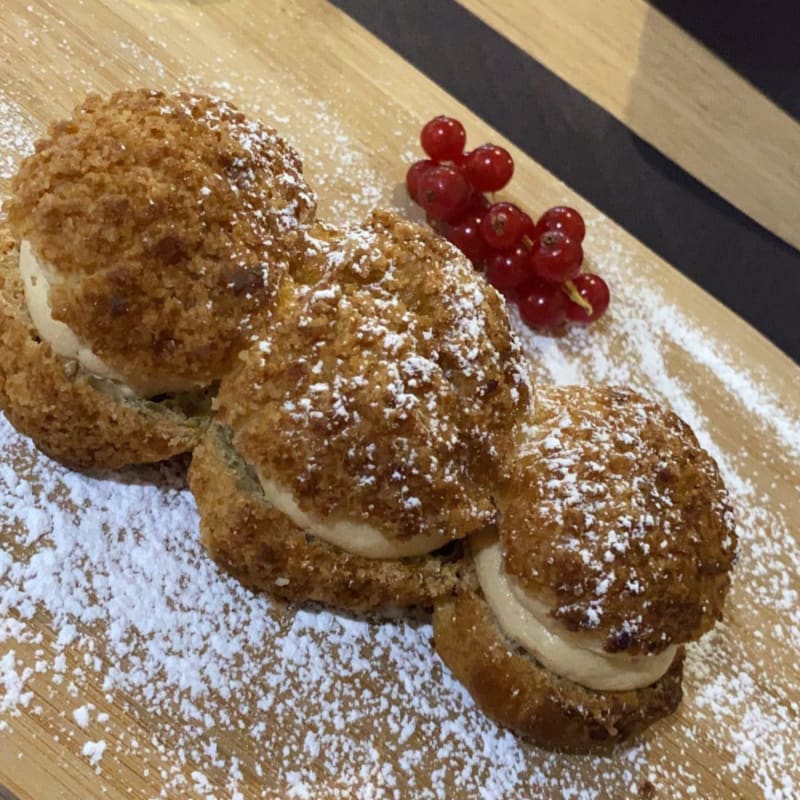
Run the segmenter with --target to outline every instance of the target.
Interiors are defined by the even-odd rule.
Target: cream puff
[[[4,346],[0,358],[0,402],[12,422],[51,455],[73,466],[113,467],[158,459],[189,449],[198,438],[201,418],[208,412],[208,394],[265,321],[302,226],[313,218],[316,200],[304,183],[298,156],[274,130],[248,118],[229,103],[198,95],[143,90],[118,92],[107,100],[90,95],[68,120],[55,123],[12,180],[12,197],[4,204],[14,248],[6,252],[4,264]]]
[[[314,599],[353,609],[424,603],[453,589],[462,576],[455,543],[498,522],[497,493],[506,476],[514,426],[528,405],[530,390],[524,362],[500,297],[453,247],[428,229],[386,212],[375,212],[366,224],[343,232],[319,228],[301,268],[283,285],[267,332],[241,356],[239,365],[221,382],[214,426],[194,455],[189,482],[199,505],[203,540],[211,555],[248,584],[293,599]],[[221,496],[214,480],[223,473],[231,489]]]
[[[678,417],[632,391],[613,387],[563,387],[538,390],[535,413],[519,432],[514,471],[498,531],[482,533],[470,541],[470,555],[477,586],[438,603],[433,617],[436,650],[488,715],[543,746],[577,752],[605,747],[628,739],[670,712],[680,703],[683,646],[709,630],[722,614],[736,548],[736,535],[725,489],[713,459],[699,446],[693,432]]]

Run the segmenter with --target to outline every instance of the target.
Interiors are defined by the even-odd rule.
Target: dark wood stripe
[[[339,7],[542,164],[661,256],[756,327],[800,363],[800,326],[796,323],[800,297],[800,253],[751,220],[660,153],[601,108],[454,1],[407,0],[402,3],[374,3],[369,0],[331,0]]]
[[[0,800],[19,800],[19,798],[8,789],[0,784]]]

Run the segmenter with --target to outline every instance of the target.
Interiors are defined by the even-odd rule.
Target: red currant
[[[519,309],[521,317],[529,326],[542,329],[551,330],[559,328],[564,322],[566,318],[569,301],[559,285],[545,282],[540,282],[529,287],[526,295],[519,300]]]
[[[455,220],[467,210],[470,197],[470,189],[464,176],[460,170],[451,166],[440,165],[429,168],[420,178],[418,187],[419,201],[424,210],[433,218],[448,221]]]
[[[530,246],[535,238],[535,224],[530,216],[525,211],[521,211],[523,223],[522,237],[525,237],[531,241],[526,243]]]
[[[539,219],[536,226],[536,235],[540,235],[547,231],[559,230],[575,242],[581,243],[585,236],[585,224],[583,218],[575,209],[565,206],[559,206],[548,209]]]
[[[577,303],[569,302],[567,309],[567,315],[570,320],[587,323],[595,321],[605,313],[610,301],[610,291],[608,285],[600,276],[589,273],[579,275],[573,279],[573,283],[578,292],[592,307],[591,315]]]
[[[508,183],[512,176],[514,168],[513,161],[510,155],[504,148],[486,143],[472,151],[468,156],[465,163],[466,175],[471,185],[479,191],[490,192],[499,191]]]
[[[448,161],[458,159],[463,153],[464,146],[466,142],[466,133],[462,124],[455,119],[444,116],[438,116],[431,120],[422,128],[421,137],[421,144],[424,151],[433,159],[437,161]]]
[[[490,206],[491,204],[484,194],[477,192],[473,192],[469,202],[468,213],[483,216]]]
[[[506,202],[499,202],[490,206],[481,224],[481,230],[485,240],[492,247],[498,250],[511,250],[516,247],[522,237],[525,226],[525,215],[516,205]]]
[[[574,278],[579,273],[583,258],[583,253],[581,245],[567,236],[561,231],[556,230],[545,232],[535,239],[531,252],[531,264],[536,275],[543,279],[551,282],[558,283]]]
[[[460,250],[475,266],[480,268],[487,257],[491,254],[491,250],[481,235],[480,228],[481,217],[470,213],[468,216],[454,224],[443,223],[438,230],[443,236]]]
[[[530,266],[528,250],[522,246],[517,246],[514,250],[506,252],[497,252],[487,260],[486,275],[489,282],[499,291],[508,297],[513,296],[517,288],[530,277]]]
[[[406,188],[411,199],[418,203],[420,202],[419,197],[419,182],[421,178],[431,167],[436,166],[436,162],[430,159],[424,159],[416,162],[409,167],[406,176]]]
[[[549,208],[536,222],[516,205],[506,202],[490,203],[485,194],[498,191],[508,183],[514,172],[514,162],[506,149],[487,143],[470,152],[465,150],[466,133],[462,123],[443,114],[429,121],[421,131],[421,145],[429,157],[412,164],[406,172],[406,186],[410,197],[423,208],[430,225],[456,247],[479,269],[485,268],[488,281],[509,299],[518,301],[521,317],[529,326],[546,330],[556,330],[567,320],[586,323],[595,321],[606,312],[610,299],[609,287],[600,276],[580,272],[583,260],[582,242],[587,231],[580,212],[566,205]]]

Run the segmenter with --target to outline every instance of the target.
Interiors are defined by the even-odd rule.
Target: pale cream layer
[[[270,504],[290,518],[295,525],[321,539],[350,553],[374,559],[395,559],[426,554],[442,546],[447,543],[440,534],[423,534],[400,540],[389,537],[373,526],[358,521],[321,519],[300,509],[292,493],[284,487],[259,475],[259,479],[265,496]]]
[[[517,596],[522,589],[514,585],[503,567],[502,549],[496,535],[487,532],[471,539],[471,547],[481,588],[499,626],[507,636],[527,650],[545,667],[554,673],[591,689],[603,691],[620,691],[641,688],[654,683],[667,672],[677,650],[675,645],[656,655],[634,655],[599,652],[598,642],[584,639],[585,634],[576,634],[569,631],[547,615],[547,607],[528,594],[524,605]]]
[[[88,345],[75,334],[70,327],[52,317],[49,299],[50,284],[57,280],[55,270],[37,257],[28,241],[23,239],[20,246],[19,266],[23,284],[28,311],[40,337],[50,345],[54,353],[62,358],[77,361],[91,377],[100,381],[98,388],[108,389],[110,393],[130,397],[152,397],[160,394],[187,391],[199,388],[191,382],[180,379],[153,381],[143,379],[134,385],[95,354]]]
[[[85,342],[81,341],[68,326],[52,317],[49,302],[49,290],[52,279],[52,270],[48,269],[35,255],[28,241],[22,240],[20,247],[19,269],[22,276],[27,307],[33,323],[42,339],[49,343],[53,351],[61,357],[78,361],[86,370],[96,376],[110,380],[121,381],[123,377],[97,357]]]

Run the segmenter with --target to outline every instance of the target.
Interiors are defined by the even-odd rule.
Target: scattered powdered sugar
[[[20,158],[29,154],[33,151],[33,144],[39,133],[28,121],[22,109],[15,103],[5,98],[0,97],[0,152],[0,179],[10,179],[16,171]]]
[[[82,748],[82,755],[86,757],[91,765],[95,766],[100,763],[107,746],[105,741],[101,740],[99,741],[90,741],[85,743]]]
[[[539,379],[561,383],[623,383],[671,405],[692,427],[718,462],[735,505],[741,551],[725,622],[688,650],[683,708],[675,718],[655,726],[640,743],[609,758],[571,757],[540,752],[486,720],[432,652],[428,622],[411,619],[377,622],[313,608],[294,610],[249,593],[211,564],[199,547],[195,507],[184,486],[182,463],[85,476],[69,472],[39,454],[0,417],[0,748],[13,747],[17,714],[44,716],[37,703],[52,709],[45,731],[104,777],[112,762],[134,764],[151,797],[247,798],[554,797],[702,797],[711,771],[723,797],[756,796],[787,800],[800,792],[796,758],[800,743],[797,659],[800,643],[798,588],[800,549],[789,519],[800,503],[795,467],[800,449],[800,417],[771,394],[762,377],[748,372],[721,339],[667,301],[606,222],[588,219],[587,248],[614,295],[606,322],[554,339],[520,330]],[[345,110],[305,95],[291,80],[238,73],[232,54],[202,79],[186,75],[181,85],[233,96],[300,144],[325,216],[340,222],[359,220],[374,206],[402,196],[397,184],[376,170],[345,124]],[[19,31],[21,46],[9,36],[2,47],[32,47],[45,37],[66,56],[58,65],[76,96],[64,99],[64,111],[94,86],[95,74],[82,70],[54,16],[31,12]],[[9,178],[19,157],[30,151],[35,133],[15,100],[0,98],[0,179]],[[741,439],[785,459],[788,485],[752,471],[739,439],[726,438],[718,422],[731,409],[749,421]],[[119,46],[128,53],[151,52],[129,75],[130,84],[163,83],[169,47],[157,39],[161,19],[155,11],[146,49],[118,34]],[[52,88],[54,66],[42,60],[43,86]],[[409,137],[401,130],[395,152],[408,150]],[[117,709],[127,715],[128,726],[114,725]],[[700,378],[686,372],[684,363],[699,364]],[[712,386],[714,404],[701,402]]]
[[[16,657],[16,652],[11,648],[5,652],[0,659],[0,731],[8,724],[1,717],[6,714],[19,715],[19,708],[27,708],[33,697],[32,692],[24,690],[26,683],[33,674],[33,670],[28,667],[24,667]]]
[[[332,101],[285,92],[287,87],[268,75],[238,75],[236,81],[218,79],[211,81],[192,76],[186,77],[185,82],[193,91],[205,91],[222,96],[245,97],[242,108],[276,127],[301,151],[305,179],[320,197],[319,217],[339,224],[362,222],[375,207],[391,207],[396,188],[386,182],[385,177],[375,169],[345,129],[341,115]]]
[[[85,730],[89,725],[92,706],[90,703],[85,705],[81,706],[73,711],[73,717],[77,725]]]

